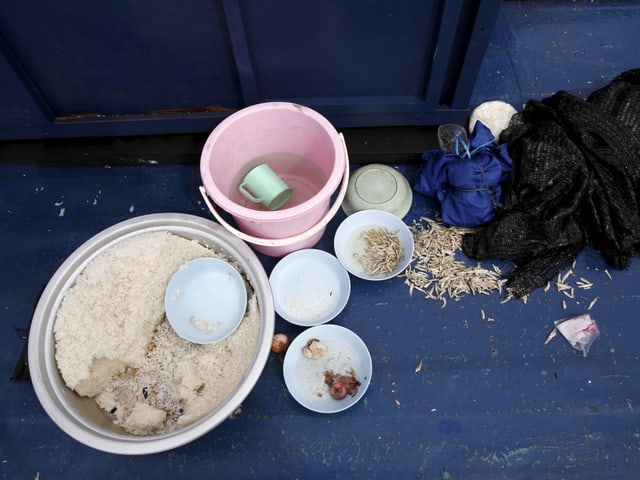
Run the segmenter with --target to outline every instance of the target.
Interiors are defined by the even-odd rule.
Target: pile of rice
[[[165,317],[164,294],[170,278],[183,263],[199,257],[217,257],[233,263],[231,259],[197,242],[166,231],[139,234],[121,241],[100,254],[89,263],[66,294],[57,313],[54,329],[57,365],[67,386],[80,395],[94,398],[98,405],[110,415],[115,423],[133,435],[148,435],[166,433],[193,422],[219,407],[239,384],[250,366],[259,341],[260,319],[256,296],[248,285],[248,306],[244,319],[234,333],[222,341],[206,345],[194,344],[182,339],[175,333]]]

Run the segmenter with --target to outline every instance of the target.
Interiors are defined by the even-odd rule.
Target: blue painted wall
[[[325,114],[337,127],[437,125],[450,122],[465,122],[470,110],[485,100],[502,99],[519,108],[528,99],[545,97],[563,88],[582,96],[610,81],[618,72],[638,66],[637,52],[640,47],[640,5],[633,1],[554,1],[446,0],[438,1],[328,0],[323,2],[227,0],[195,0],[190,2],[139,0],[118,0],[98,5],[77,0],[25,0],[0,7],[0,139],[99,136],[207,132],[232,111],[261,101],[284,100],[305,104]]]
[[[116,0],[98,5],[78,0],[54,2],[27,0],[0,9],[0,138],[176,133],[207,131],[230,112],[261,101],[282,100],[303,103],[322,112],[338,126],[411,125],[435,123],[440,118],[453,118],[466,108],[500,4],[499,0],[462,0],[389,2],[380,0],[301,2],[294,0],[261,2],[247,0],[189,1]]]

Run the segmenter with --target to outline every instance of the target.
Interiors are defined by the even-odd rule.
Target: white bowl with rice
[[[347,305],[351,290],[349,274],[334,256],[324,251],[316,249],[302,249],[287,255],[278,262],[270,274],[269,279],[274,298],[275,311],[285,320],[295,325],[306,327],[318,325],[331,321],[339,315]]]
[[[179,447],[204,435],[234,413],[254,387],[266,364],[274,331],[275,316],[270,286],[262,265],[248,246],[211,221],[191,215],[168,213],[148,215],[121,222],[99,233],[80,246],[55,272],[41,296],[33,316],[28,345],[30,373],[38,399],[49,416],[67,434],[87,446],[110,453],[134,455],[155,453]],[[247,313],[236,330],[222,341],[213,344],[199,345],[180,338],[169,325],[164,312],[164,292],[173,273],[186,261],[203,256],[225,259],[243,275],[247,290]],[[213,374],[216,383],[207,380]]]
[[[402,273],[411,261],[414,249],[413,235],[407,225],[395,215],[386,211],[371,209],[357,212],[349,216],[339,225],[334,238],[334,248],[336,256],[340,262],[352,275],[366,280],[379,281],[390,279]]]

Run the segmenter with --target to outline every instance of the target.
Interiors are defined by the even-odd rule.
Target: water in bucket
[[[264,204],[251,202],[239,192],[238,187],[247,173],[257,165],[265,163],[292,188],[293,193],[290,199],[281,209],[294,207],[303,203],[317,194],[327,182],[327,176],[318,165],[304,156],[292,153],[278,152],[264,155],[250,161],[239,170],[231,183],[232,188],[228,195],[229,200],[243,207],[260,211],[268,211]]]

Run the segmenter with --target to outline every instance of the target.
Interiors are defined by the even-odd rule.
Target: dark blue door
[[[199,132],[211,130],[227,114],[252,103],[281,100],[306,104],[327,116],[338,127],[436,124],[461,118],[467,114],[468,100],[500,4],[499,0],[483,1],[433,1],[331,0],[302,2],[298,0],[195,0],[191,1],[115,0],[107,2],[25,0],[3,4],[0,11],[0,139]]]

